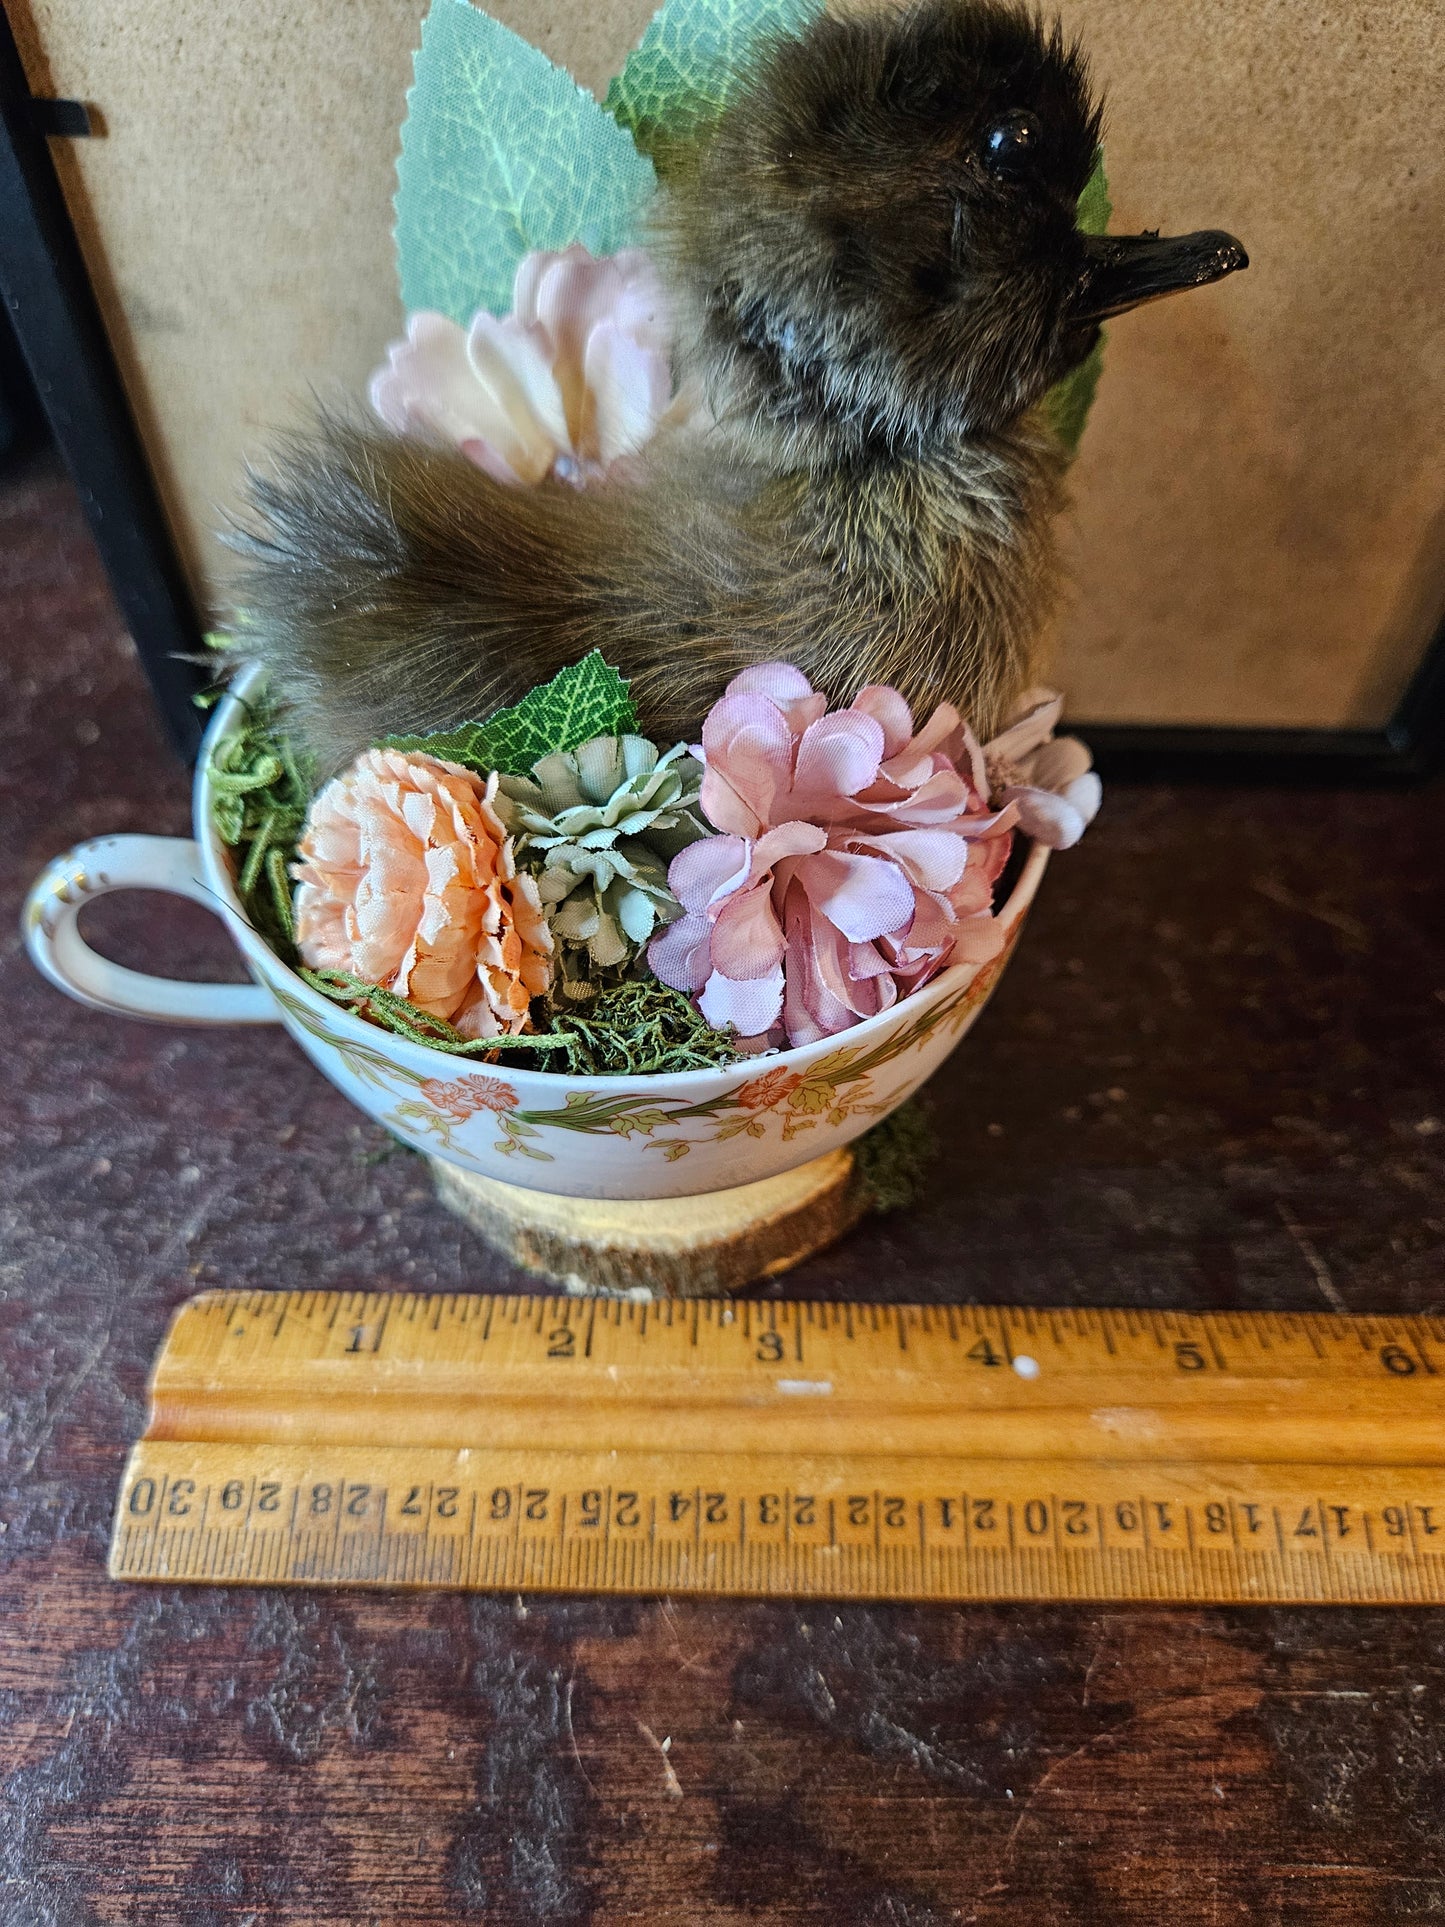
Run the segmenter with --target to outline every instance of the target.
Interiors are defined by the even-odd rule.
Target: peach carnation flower
[[[597,478],[647,442],[671,409],[670,330],[664,315],[661,283],[650,257],[636,248],[599,259],[577,243],[561,252],[532,251],[517,267],[511,315],[501,318],[480,310],[466,330],[444,315],[421,310],[409,316],[406,337],[388,347],[388,362],[373,375],[368,394],[375,411],[394,432],[430,435],[451,443],[499,482],[535,484],[549,476],[579,484]]]
[[[515,867],[511,840],[493,807],[496,782],[425,754],[372,748],[323,788],[312,804],[298,851],[295,917],[297,949],[308,966],[338,970],[397,993],[472,1038],[519,1033],[527,1028],[530,999],[549,988],[552,942],[534,881]]]

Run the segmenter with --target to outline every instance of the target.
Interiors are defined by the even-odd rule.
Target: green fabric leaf
[[[644,153],[654,155],[670,141],[688,138],[723,108],[745,71],[750,48],[760,36],[796,34],[822,10],[821,0],[668,0],[651,21],[641,41],[610,85],[604,104]]]
[[[1101,331],[1100,339],[1086,360],[1050,389],[1045,397],[1045,406],[1050,426],[1071,459],[1076,456],[1102,371],[1106,335]]]
[[[1044,400],[1049,422],[1071,459],[1077,452],[1102,370],[1105,340],[1104,333],[1088,358],[1047,392]],[[1092,173],[1078,201],[1077,228],[1090,235],[1106,233],[1112,209],[1108,191],[1103,152],[1100,148]]]
[[[539,759],[551,752],[571,750],[597,736],[633,733],[639,725],[627,684],[596,650],[574,665],[565,668],[549,682],[530,691],[518,704],[483,721],[461,724],[456,730],[430,735],[385,738],[382,746],[407,751],[420,751],[486,775],[495,770],[508,775],[526,775]]]
[[[1076,214],[1076,226],[1084,233],[1098,235],[1107,232],[1112,210],[1106,175],[1103,151],[1101,147],[1097,153],[1094,168],[1078,202]]]
[[[561,249],[579,240],[597,255],[612,253],[635,239],[642,209],[656,188],[654,170],[616,121],[545,55],[465,0],[433,0],[416,59],[398,168],[395,233],[402,300],[407,310],[434,309],[464,324],[479,307],[508,313],[515,269],[523,255],[532,249]]]

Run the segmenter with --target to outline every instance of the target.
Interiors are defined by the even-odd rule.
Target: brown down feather
[[[661,742],[691,737],[730,676],[758,660],[789,660],[840,704],[870,681],[897,685],[923,717],[939,699],[954,700],[985,737],[1026,682],[1057,579],[1050,525],[1060,500],[1061,457],[1034,403],[1089,347],[1066,331],[1073,202],[1091,165],[1098,128],[1077,53],[1016,9],[969,0],[924,0],[904,10],[818,21],[802,38],[768,47],[740,97],[686,156],[671,156],[653,237],[681,326],[680,371],[701,383],[717,419],[709,429],[665,431],[634,464],[631,477],[579,489],[552,480],[532,489],[502,486],[455,452],[329,413],[249,476],[250,517],[230,539],[250,563],[240,587],[242,654],[260,659],[326,770],[386,734],[425,732],[489,713],[595,647],[630,680],[644,729]],[[982,128],[1021,97],[1058,127],[1048,192],[1027,205],[1001,198],[973,162]]]

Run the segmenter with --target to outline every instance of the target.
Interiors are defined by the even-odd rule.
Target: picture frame
[[[204,627],[131,408],[50,149],[51,141],[87,138],[92,122],[84,103],[33,96],[10,23],[0,11],[0,294],[55,443],[69,470],[99,554],[173,744],[182,756],[193,759],[202,735],[194,699],[203,684]],[[1431,636],[1422,636],[1418,663],[1392,716],[1381,728],[1182,726],[1079,721],[1105,775],[1166,780],[1284,781],[1329,783],[1414,780],[1438,766],[1445,748],[1445,626],[1444,619]]]

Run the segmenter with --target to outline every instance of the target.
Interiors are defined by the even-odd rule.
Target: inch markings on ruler
[[[179,1311],[153,1371],[150,1421],[128,1464],[117,1512],[110,1571],[128,1579],[917,1598],[1445,1601],[1445,1322],[1436,1319],[709,1301],[651,1304],[547,1298],[298,1293],[203,1294]]]

